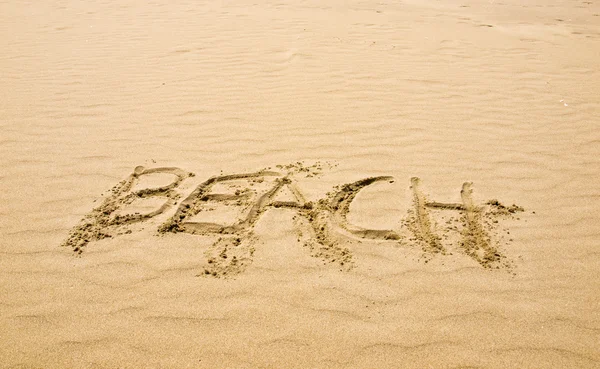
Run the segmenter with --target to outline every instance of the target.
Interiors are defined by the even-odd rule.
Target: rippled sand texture
[[[600,4],[596,1],[434,0],[416,1],[316,1],[202,2],[68,1],[1,2],[0,15],[0,367],[91,368],[189,367],[372,368],[393,367],[600,368]],[[486,269],[461,252],[424,257],[420,247],[407,243],[355,241],[342,244],[353,254],[351,269],[315,256],[301,241],[296,210],[283,207],[266,211],[255,223],[253,260],[234,279],[203,276],[216,236],[181,233],[157,234],[157,227],[175,212],[174,207],[125,234],[89,243],[80,256],[69,247],[60,247],[83,216],[99,205],[110,188],[127,178],[136,167],[175,167],[197,174],[181,183],[179,201],[210,176],[250,172],[296,161],[331,163],[319,176],[297,178],[306,200],[317,201],[334,187],[373,176],[394,176],[394,182],[375,183],[356,195],[345,219],[362,228],[401,228],[412,200],[411,177],[420,177],[420,191],[434,201],[460,203],[462,182],[473,181],[473,201],[478,204],[490,199],[524,207],[518,218],[504,220],[502,252],[512,263],[511,269]],[[139,204],[141,210],[161,204]]]

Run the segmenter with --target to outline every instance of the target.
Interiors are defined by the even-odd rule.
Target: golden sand
[[[600,4],[592,1],[324,1],[235,2],[199,2],[69,1],[0,3],[0,368],[510,368],[598,368],[600,359]]]

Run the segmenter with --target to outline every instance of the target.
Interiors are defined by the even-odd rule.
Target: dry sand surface
[[[538,0],[279,1],[54,1],[2,1],[0,14],[0,368],[428,368],[600,368],[600,2],[594,1]]]

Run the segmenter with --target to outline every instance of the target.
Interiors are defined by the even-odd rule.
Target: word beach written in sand
[[[257,172],[214,176],[200,183],[186,197],[178,191],[180,184],[195,174],[174,167],[146,168],[139,166],[125,179],[112,188],[102,204],[91,211],[70,232],[63,244],[79,254],[92,242],[133,232],[136,226],[164,214],[156,232],[163,235],[180,232],[197,235],[213,235],[215,240],[206,252],[207,266],[200,274],[215,277],[232,276],[245,270],[252,261],[257,239],[253,229],[264,212],[274,208],[287,209],[295,212],[294,220],[298,233],[298,238],[314,257],[322,259],[326,263],[336,263],[342,271],[352,269],[355,264],[349,245],[353,242],[380,242],[421,248],[426,262],[434,255],[452,255],[457,252],[471,258],[484,268],[511,269],[511,262],[501,251],[499,220],[513,217],[524,209],[516,205],[505,206],[495,199],[477,205],[473,199],[473,185],[469,182],[462,184],[460,204],[430,201],[422,189],[421,180],[415,176],[411,180],[412,207],[398,229],[368,229],[352,224],[348,219],[351,204],[361,189],[379,182],[394,182],[393,176],[370,177],[339,186],[317,201],[308,201],[294,179],[299,174],[314,178],[322,168],[320,163],[307,167],[300,163],[276,167],[283,172],[263,170]],[[168,176],[170,182],[161,186],[138,189],[140,181],[151,175]],[[229,224],[218,220],[224,213]],[[206,221],[206,214],[213,215],[213,221]],[[279,199],[283,193],[287,194],[284,200]]]

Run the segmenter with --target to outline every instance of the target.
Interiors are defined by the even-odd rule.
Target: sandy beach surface
[[[1,1],[0,11],[0,368],[600,368],[600,5],[599,1],[537,0],[276,1],[60,1]]]

